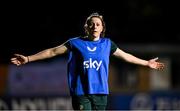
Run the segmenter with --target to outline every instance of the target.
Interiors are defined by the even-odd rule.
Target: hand
[[[15,57],[11,58],[11,62],[16,65],[18,66],[24,64],[28,63],[29,61],[27,56],[22,55],[18,54],[14,54]]]
[[[155,61],[158,60],[158,57],[155,58],[148,61],[148,66],[151,68],[155,69],[160,70],[164,69],[164,63],[158,62]]]

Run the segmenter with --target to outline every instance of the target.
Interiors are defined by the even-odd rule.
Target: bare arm
[[[159,62],[157,62],[155,61],[159,58],[155,58],[150,60],[139,59],[141,58],[136,57],[131,54],[125,52],[118,48],[117,49],[117,50],[112,54],[118,58],[120,58],[126,61],[127,62],[140,65],[145,66],[147,66],[154,69],[163,69],[164,68],[164,64]]]
[[[29,62],[39,60],[50,58],[54,57],[55,56],[63,54],[67,52],[67,50],[66,46],[62,45],[52,48],[47,49],[42,51],[38,53],[33,55],[27,56],[29,60]]]
[[[59,55],[66,53],[68,50],[66,46],[64,45],[65,43],[59,46],[47,49],[44,50],[32,55],[26,56],[19,54],[15,54],[15,57],[11,58],[11,62],[14,64],[19,65],[17,66],[28,63],[29,62],[40,60],[41,60],[53,57]]]

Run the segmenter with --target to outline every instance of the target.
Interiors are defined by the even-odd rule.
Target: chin
[[[96,38],[100,37],[100,35],[98,34],[93,34],[93,37]]]

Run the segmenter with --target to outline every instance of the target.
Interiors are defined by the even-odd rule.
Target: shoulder
[[[116,43],[109,37],[103,37],[103,39],[111,42],[112,43]]]
[[[67,40],[69,41],[75,41],[81,38],[82,37],[73,37],[69,39]]]
[[[65,42],[67,42],[71,44],[71,43],[75,43],[81,41],[82,41],[82,37],[78,36],[79,37],[74,37],[70,38]]]
[[[117,48],[118,47],[116,43],[108,37],[106,37],[102,38],[106,41],[108,41],[111,45],[112,47],[116,47]]]
[[[77,40],[78,42],[81,37],[72,37],[68,39],[64,44],[68,49],[72,49],[73,45],[77,43]]]
[[[111,42],[111,39],[108,37],[103,37],[102,36],[101,41]]]

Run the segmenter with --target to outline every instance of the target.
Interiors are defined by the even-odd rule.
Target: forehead
[[[92,17],[90,21],[92,22],[101,23],[102,23],[101,19],[97,17]]]

